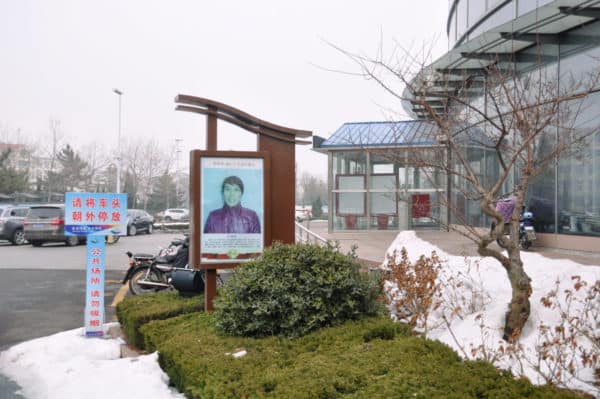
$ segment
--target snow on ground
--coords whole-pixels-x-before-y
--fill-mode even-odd
[[[168,377],[158,365],[158,353],[154,353],[133,358],[120,358],[120,345],[124,342],[120,339],[104,338],[86,338],[83,334],[83,327],[20,343],[0,353],[0,372],[16,382],[23,388],[19,393],[28,399],[68,399],[72,398],[101,399],[109,398],[114,399],[150,398],[155,399],[180,399],[185,397],[168,387]],[[113,325],[118,323],[105,324],[105,332]]]
[[[84,338],[83,329],[79,328],[15,345],[0,354],[0,372],[18,383],[22,388],[21,394],[29,399],[111,398],[116,399],[147,398],[160,399],[183,398],[183,396],[168,387],[168,378],[158,365],[157,353],[131,358],[119,358],[122,339],[100,338]],[[418,238],[413,231],[399,233],[389,249],[390,253],[405,247],[412,262],[424,255],[430,256],[434,250],[444,262],[445,276],[462,274],[464,284],[459,297],[464,296],[463,302],[475,303],[475,311],[464,311],[464,318],[454,317],[449,328],[442,322],[442,309],[433,310],[428,320],[428,337],[442,341],[454,348],[461,355],[471,357],[470,349],[479,347],[483,340],[485,349],[495,348],[504,343],[501,339],[505,311],[510,298],[510,285],[505,271],[494,259],[468,258],[446,254],[434,245]],[[560,321],[557,312],[542,306],[539,299],[553,289],[556,280],[572,285],[571,276],[578,275],[591,285],[600,277],[600,266],[584,266],[569,260],[548,259],[534,252],[521,252],[526,271],[532,279],[531,315],[520,340],[523,350],[520,369],[518,361],[505,357],[499,359],[497,365],[505,368],[510,367],[515,374],[526,375],[534,384],[544,382],[527,361],[535,362],[537,355],[536,345],[541,341],[538,328],[541,322],[551,325]],[[579,379],[567,380],[567,386],[584,390],[600,397],[598,389],[580,380],[592,380],[593,369],[579,367]],[[456,292],[444,287],[446,297],[457,300]],[[577,349],[568,349],[573,356],[578,357]],[[589,348],[589,342],[581,341],[582,347]],[[484,335],[480,327],[481,319],[485,325]],[[472,298],[474,292],[481,294]]]
[[[413,231],[406,231],[399,234],[388,250],[389,255],[406,247],[409,260],[414,263],[422,255],[430,256],[434,250],[444,264],[443,273],[457,275],[471,275],[463,287],[463,294],[468,298],[473,291],[481,290],[480,301],[476,312],[453,318],[449,329],[442,317],[443,309],[432,310],[427,323],[427,336],[432,339],[437,339],[451,346],[462,356],[472,358],[472,348],[496,349],[500,346],[507,347],[502,338],[505,314],[511,297],[511,288],[506,271],[495,259],[490,258],[455,256],[445,253],[434,245],[417,237]],[[600,266],[592,266],[582,265],[567,259],[550,259],[534,252],[522,252],[521,254],[526,272],[532,280],[531,314],[519,341],[522,348],[520,360],[502,355],[495,364],[502,368],[511,368],[514,374],[527,376],[533,383],[541,384],[545,382],[541,375],[534,370],[539,359],[537,347],[543,340],[538,329],[541,322],[548,326],[558,325],[561,320],[559,312],[543,306],[540,299],[554,289],[557,279],[562,283],[558,291],[561,301],[565,301],[564,290],[572,287],[575,281],[571,276],[578,276],[590,286],[600,279]],[[567,387],[584,390],[600,398],[599,389],[586,382],[593,381],[593,369],[589,367],[582,367],[578,348],[594,350],[588,340],[580,337],[578,341],[579,348],[560,347],[559,352],[564,356],[573,356],[578,372],[577,378],[565,377]],[[596,337],[600,336],[598,321],[592,319],[591,323]],[[441,286],[445,296],[449,298],[455,290],[447,286]],[[572,312],[577,313],[578,303],[572,303]],[[582,300],[583,289],[575,295]],[[595,303],[595,314],[598,315],[598,299]],[[480,350],[478,357],[483,357]]]

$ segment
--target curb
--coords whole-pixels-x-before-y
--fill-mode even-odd
[[[141,351],[127,343],[124,334],[120,326],[111,326],[108,331],[109,336],[114,339],[120,338],[126,343],[120,344],[120,358],[134,358],[139,356],[145,354],[145,352]]]

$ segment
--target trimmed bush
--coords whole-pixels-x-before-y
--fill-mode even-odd
[[[329,245],[323,247],[304,244],[290,245],[276,244],[264,251],[263,256],[236,268],[232,276],[222,288],[215,302],[217,327],[227,334],[254,337],[275,336],[298,337],[326,326],[336,325],[351,319],[356,319],[365,315],[374,315],[382,310],[382,304],[378,300],[381,290],[377,282],[365,274],[359,272],[360,265],[356,260],[354,254],[345,255],[339,252],[339,246]]]
[[[515,380],[510,373],[497,371],[490,363],[465,361],[444,344],[412,335],[409,328],[392,322],[385,316],[349,321],[339,326],[322,329],[296,339],[275,337],[257,338],[238,337],[219,334],[214,316],[203,312],[184,315],[168,320],[147,323],[141,329],[150,347],[159,351],[159,361],[175,386],[190,399],[224,398],[399,398],[491,398],[496,399],[537,398],[541,399],[574,398],[579,396],[550,387],[536,387],[524,379]],[[248,351],[246,356],[234,358],[231,354],[242,349]]]
[[[165,292],[161,293],[127,297],[117,305],[116,312],[119,322],[128,342],[140,349],[144,349],[144,339],[139,330],[141,326],[150,321],[167,319],[179,315],[194,312],[198,312],[204,310],[204,296],[198,296],[190,298],[184,298],[174,292]]]

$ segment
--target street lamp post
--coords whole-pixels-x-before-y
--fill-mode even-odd
[[[116,193],[120,193],[120,189],[121,183],[120,185],[121,175],[121,149],[120,145],[121,133],[121,99],[123,92],[118,89],[114,88],[113,92],[118,95],[119,100],[118,109],[118,128],[117,151],[117,166],[116,189]]]
[[[180,142],[184,140],[178,138],[176,140],[175,138],[176,144],[176,169],[175,173],[176,185],[176,191],[175,189],[176,195],[175,202],[176,206],[179,206],[179,202],[180,180],[180,174],[179,176],[180,167],[179,163],[180,155],[181,151],[179,147]]]

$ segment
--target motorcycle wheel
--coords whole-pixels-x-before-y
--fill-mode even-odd
[[[165,288],[157,287],[148,287],[141,284],[137,281],[146,279],[146,275],[148,281],[162,283],[166,282],[162,278],[161,274],[153,270],[148,271],[149,267],[141,267],[136,271],[134,272],[129,281],[129,288],[130,292],[134,295],[140,295],[157,292]]]
[[[525,239],[521,239],[520,242],[521,249],[526,250],[527,250],[531,247],[532,243],[532,242]]]

